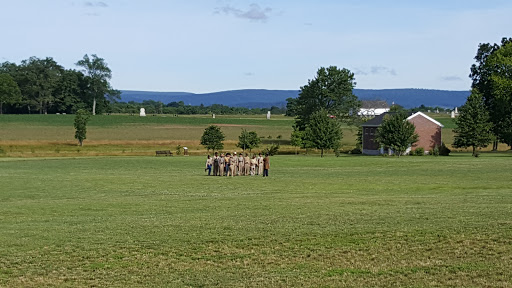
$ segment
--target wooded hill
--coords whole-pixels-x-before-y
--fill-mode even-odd
[[[248,89],[246,90],[236,90],[199,94],[183,92],[161,92],[139,91],[122,91],[121,97],[120,101],[127,102],[141,102],[145,100],[152,100],[166,103],[183,101],[187,105],[205,105],[220,104],[228,106],[255,108],[267,108],[272,106],[285,107],[287,98],[297,98],[299,90],[278,90]],[[417,107],[421,105],[436,107],[450,108],[462,106],[471,92],[468,91],[453,91],[421,89],[384,89],[380,90],[360,89],[354,89],[354,94],[361,100],[386,100],[390,106],[393,102],[407,108]]]

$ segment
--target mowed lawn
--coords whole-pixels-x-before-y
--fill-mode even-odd
[[[0,159],[0,286],[5,287],[142,287],[341,287],[421,287],[444,286],[475,287],[510,287],[512,283],[512,192],[511,184],[512,154],[485,154],[477,159],[461,153],[448,157],[403,157],[399,158],[352,156],[336,157],[276,156],[271,158],[270,178],[254,177],[205,177],[203,157],[125,157]]]

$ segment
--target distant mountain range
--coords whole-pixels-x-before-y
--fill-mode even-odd
[[[247,89],[245,90],[235,90],[201,94],[182,92],[161,92],[139,91],[122,91],[121,98],[122,102],[141,102],[147,100],[161,101],[165,104],[182,101],[187,105],[198,105],[202,104],[206,106],[214,104],[221,104],[229,106],[255,108],[268,108],[272,106],[282,107],[286,105],[286,98],[298,98],[299,90],[275,90],[253,89]],[[453,91],[439,90],[417,89],[384,89],[380,90],[360,89],[354,89],[353,92],[360,100],[385,100],[390,106],[393,102],[407,108],[417,107],[421,105],[446,108],[458,107],[464,104],[471,91]]]

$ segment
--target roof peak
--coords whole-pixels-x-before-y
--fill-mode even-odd
[[[409,120],[415,117],[420,115],[429,120],[437,125],[441,127],[444,127],[444,125],[437,121],[425,114],[421,112],[416,112],[407,118],[407,120]]]

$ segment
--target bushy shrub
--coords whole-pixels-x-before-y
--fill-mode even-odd
[[[182,150],[182,146],[181,145],[177,145],[176,148],[176,155],[181,155]]]
[[[430,152],[429,150],[429,155],[435,156],[439,156],[440,154],[440,150],[436,144],[435,146]]]
[[[277,154],[279,150],[280,146],[279,144],[272,144],[272,145],[266,148],[261,152],[264,154],[268,154],[270,156],[278,155]]]
[[[414,151],[416,152],[414,152],[416,156],[424,156],[425,154],[424,148],[420,147],[419,147]]]
[[[451,151],[445,144],[444,141],[439,149],[439,155],[444,156],[449,156],[449,155]]]

